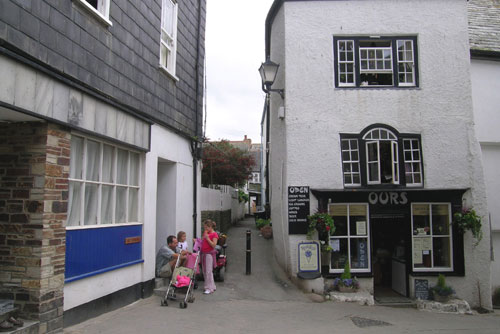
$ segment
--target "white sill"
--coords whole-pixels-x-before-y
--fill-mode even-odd
[[[128,226],[133,226],[142,225],[142,223],[125,223],[121,224],[110,224],[94,225],[74,226],[66,226],[66,230],[79,230],[86,229],[105,228],[119,227]]]
[[[84,0],[72,0],[79,4],[85,9],[95,16],[100,21],[107,26],[110,27],[113,25],[111,21],[87,2]]]
[[[160,70],[164,72],[164,73],[175,81],[178,82],[180,80],[177,76],[170,72],[167,68],[160,64],[159,65]]]

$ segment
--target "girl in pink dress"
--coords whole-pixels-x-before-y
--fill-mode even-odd
[[[218,241],[218,234],[214,230],[216,224],[212,220],[208,219],[203,222],[204,230],[202,239],[201,252],[201,260],[204,279],[204,294],[209,294],[213,293],[216,289],[213,276],[213,269],[216,265],[216,252],[215,247]]]

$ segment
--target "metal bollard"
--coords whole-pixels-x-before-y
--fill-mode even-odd
[[[246,275],[250,275],[251,273],[251,230],[247,230],[246,233],[246,242],[247,240],[246,249]]]

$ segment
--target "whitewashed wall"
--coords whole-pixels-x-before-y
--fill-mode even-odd
[[[293,276],[297,270],[297,255],[287,250],[295,249],[298,236],[288,239],[286,213],[287,185],[308,185],[313,188],[343,189],[339,133],[358,133],[368,125],[381,122],[394,127],[400,132],[419,133],[422,137],[426,189],[471,188],[467,195],[468,201],[482,216],[487,213],[480,149],[475,134],[472,111],[466,2],[450,0],[380,0],[375,1],[351,1],[285,2],[273,25],[271,40],[271,60],[280,63],[280,77],[273,87],[281,88],[286,84],[286,118],[282,121],[276,118],[277,107],[281,100],[278,95],[272,95],[271,167],[273,228],[277,230],[275,234],[275,251],[280,263],[286,262],[285,267]],[[418,34],[420,87],[415,89],[334,89],[333,36],[342,34],[365,35],[381,35]],[[450,278],[450,282],[468,301],[478,304],[476,273],[489,277],[489,230],[485,229],[483,242],[474,249],[469,234],[465,238],[466,278]],[[480,278],[483,306],[488,305],[489,278]],[[311,202],[311,213],[317,208]],[[285,237],[285,248],[280,244]],[[284,222],[280,230],[279,220]]]
[[[245,211],[245,203],[239,203],[237,192],[237,190],[232,187],[224,185],[222,189],[211,189],[203,187],[201,189],[201,196],[200,207],[201,211],[222,211],[231,210],[231,218],[232,222],[240,220],[244,217]]]
[[[144,263],[123,268],[66,284],[64,289],[65,299],[64,309],[67,310],[93,300],[136,284],[153,279],[155,275],[155,258],[157,249],[165,243],[167,236],[181,230],[185,231],[189,240],[193,235],[193,163],[189,141],[158,125],[153,125],[151,129],[151,151],[147,153],[143,167],[144,172],[143,177],[143,255]],[[200,190],[200,172],[198,168],[198,186]],[[198,217],[198,234],[200,222]]]
[[[471,64],[471,75],[473,99],[474,113],[477,135],[481,145],[488,202],[488,210],[491,221],[492,233],[492,242],[494,255],[494,259],[491,264],[491,283],[493,288],[500,286],[500,172],[499,168],[500,164],[500,93],[500,61],[495,61],[472,59]]]

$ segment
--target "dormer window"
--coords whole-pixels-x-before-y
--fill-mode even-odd
[[[372,125],[364,130],[359,134],[341,134],[341,146],[344,186],[351,187],[378,185],[405,186],[423,186],[423,180],[420,135],[416,134],[400,134],[393,128],[383,125]]]

